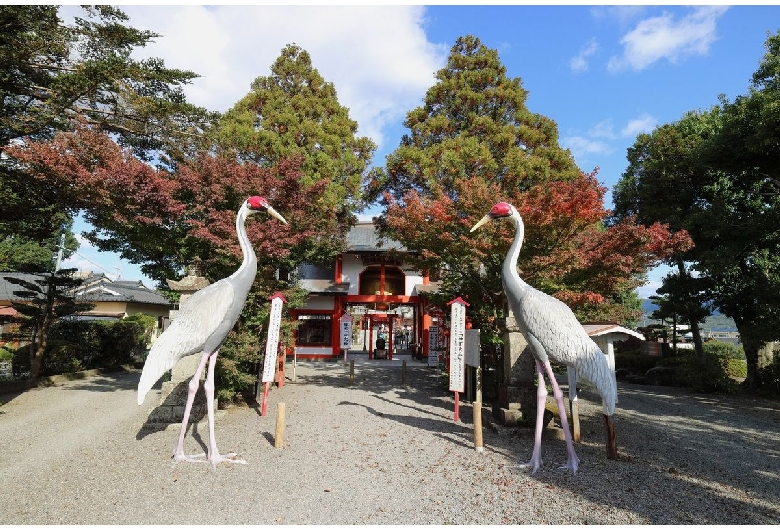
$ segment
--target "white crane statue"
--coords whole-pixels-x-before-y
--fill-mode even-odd
[[[541,449],[541,440],[544,412],[547,393],[544,377],[545,372],[552,386],[564,431],[568,455],[567,464],[561,467],[576,473],[579,461],[574,449],[566,415],[563,397],[551,367],[550,360],[563,364],[575,370],[594,385],[601,396],[607,428],[614,448],[614,432],[612,420],[617,399],[617,390],[615,377],[609,367],[605,356],[596,344],[587,334],[571,310],[565,303],[530,286],[519,277],[517,263],[524,236],[524,224],[519,212],[510,204],[500,201],[478,222],[471,228],[471,232],[493,219],[508,218],[516,227],[515,237],[502,266],[502,278],[505,294],[519,326],[529,345],[534,357],[538,376],[537,405],[537,415],[534,447],[531,460],[522,466],[532,468],[532,475],[542,466]]]
[[[199,365],[188,387],[188,395],[179,437],[172,456],[175,461],[202,462],[209,461],[214,468],[219,462],[247,463],[236,459],[236,453],[220,455],[216,446],[214,430],[214,371],[219,348],[238,319],[257,272],[257,259],[245,229],[245,218],[255,213],[264,211],[287,225],[286,220],[270,206],[264,197],[252,196],[245,201],[237,212],[236,229],[243,258],[241,265],[233,274],[196,292],[185,301],[176,317],[171,324],[155,341],[145,362],[138,386],[138,405],[142,404],[146,395],[155,383],[183,357],[202,352]],[[190,413],[195,395],[200,384],[200,377],[208,361],[208,371],[204,386],[207,402],[209,442],[207,455],[185,455],[183,446]]]

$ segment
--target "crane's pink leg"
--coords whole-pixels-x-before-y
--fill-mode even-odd
[[[552,386],[555,399],[558,407],[567,446],[568,457],[566,465],[559,468],[564,469],[570,469],[575,474],[578,468],[579,460],[575,452],[567,419],[566,410],[563,398],[563,394],[558,385],[550,363],[546,360],[544,367]]]
[[[183,461],[194,462],[203,461],[196,458],[204,456],[204,454],[194,455],[185,455],[183,446],[189,418],[194,399],[200,384],[200,377],[204,367],[209,357],[209,353],[204,351],[197,369],[193,377],[188,384],[188,396],[184,412],[184,415],[177,444],[173,452],[172,458],[176,461]]]
[[[521,464],[522,467],[532,467],[531,474],[533,474],[539,469],[542,464],[541,451],[541,442],[543,422],[543,417],[545,409],[547,391],[543,376],[543,370],[541,362],[536,361],[536,365],[538,377],[537,398],[537,414],[534,447],[531,460],[526,463]]]
[[[218,350],[210,355],[207,376],[204,386],[207,400],[208,425],[209,433],[208,459],[211,463],[214,469],[218,463],[227,461],[233,463],[246,464],[246,461],[236,459],[236,453],[229,453],[223,456],[219,454],[215,440],[214,417],[214,393],[215,389],[214,376],[216,361]]]

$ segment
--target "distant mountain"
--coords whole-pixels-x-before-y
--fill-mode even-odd
[[[707,318],[701,326],[702,329],[709,329],[715,331],[736,331],[736,327],[732,319],[723,315],[718,311],[716,309],[711,316]],[[648,325],[649,323],[659,323],[651,319],[651,314],[659,308],[651,299],[642,299],[642,307]]]
[[[652,300],[648,299],[642,299],[642,308],[645,315],[649,318],[651,314],[659,308]]]

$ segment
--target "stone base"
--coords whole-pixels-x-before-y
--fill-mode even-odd
[[[171,372],[171,381],[162,383],[161,394],[161,404],[150,413],[147,423],[182,423],[189,390],[189,383],[195,372],[200,361],[200,355],[191,355],[180,360],[173,368]],[[207,417],[207,402],[202,378],[199,387],[194,399],[188,423],[197,423]],[[216,397],[214,405],[216,413],[218,406]]]
[[[536,399],[536,389],[532,386],[501,386],[498,391],[498,406],[494,407],[493,412],[494,417],[505,426],[516,426],[520,424],[527,424],[535,419]]]
[[[519,408],[512,409],[499,407],[493,407],[493,417],[502,425],[506,427],[516,427],[523,422],[523,415]]]
[[[147,423],[182,423],[189,389],[189,381],[183,381],[177,384],[170,382],[163,383],[161,394],[162,403],[150,413]],[[202,382],[195,396],[188,423],[197,423],[207,417],[207,402]],[[214,406],[216,411],[218,404],[216,397]]]

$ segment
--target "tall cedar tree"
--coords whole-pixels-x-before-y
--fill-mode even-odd
[[[753,77],[750,92],[730,102],[721,96],[720,104],[705,112],[689,112],[679,121],[659,127],[652,135],[639,136],[630,164],[615,193],[618,215],[638,215],[643,222],[660,221],[687,229],[697,245],[683,255],[697,275],[695,291],[684,285],[678,298],[686,298],[695,305],[703,298],[735,321],[745,352],[748,368],[744,388],[753,391],[765,384],[762,369],[772,362],[769,345],[780,338],[780,235],[780,175],[777,168],[780,122],[777,110],[780,105],[780,38],[780,33],[767,37],[766,53]],[[671,290],[681,290],[674,277],[664,286]]]
[[[471,316],[485,328],[504,304],[500,275],[501,263],[515,233],[508,224],[494,223],[476,238],[468,229],[498,200],[513,203],[524,218],[527,232],[519,266],[523,277],[532,285],[567,302],[582,320],[606,319],[628,322],[639,316],[639,304],[632,290],[643,282],[642,274],[674,248],[687,244],[685,236],[674,237],[660,224],[645,230],[628,221],[606,228],[601,221],[609,214],[603,209],[604,188],[598,184],[595,171],[586,175],[578,169],[569,151],[559,147],[557,126],[551,119],[530,112],[524,105],[527,95],[519,78],[509,79],[496,51],[487,48],[474,36],[459,37],[451,52],[447,66],[436,74],[438,81],[426,94],[424,105],[409,112],[405,124],[410,130],[397,150],[387,157],[387,179],[371,183],[382,194],[385,210],[379,220],[382,233],[403,243],[414,255],[414,261],[422,270],[442,270],[442,299],[463,295],[471,304]]]
[[[281,54],[271,66],[271,75],[255,78],[250,91],[222,119],[216,135],[216,143],[224,150],[244,163],[252,163],[262,167],[269,167],[286,158],[300,156],[303,160],[301,168],[302,178],[301,186],[305,188],[315,183],[325,182],[326,186],[319,198],[310,205],[321,213],[322,244],[326,242],[328,235],[341,235],[354,223],[354,214],[363,209],[374,197],[363,196],[363,183],[379,170],[367,170],[376,147],[369,137],[356,137],[358,124],[349,117],[348,109],[339,103],[334,85],[324,80],[312,63],[309,53],[293,43],[282,48]],[[315,253],[310,257],[312,261],[330,261],[334,255],[333,248],[324,247],[321,253]],[[337,247],[341,249],[342,237]]]

